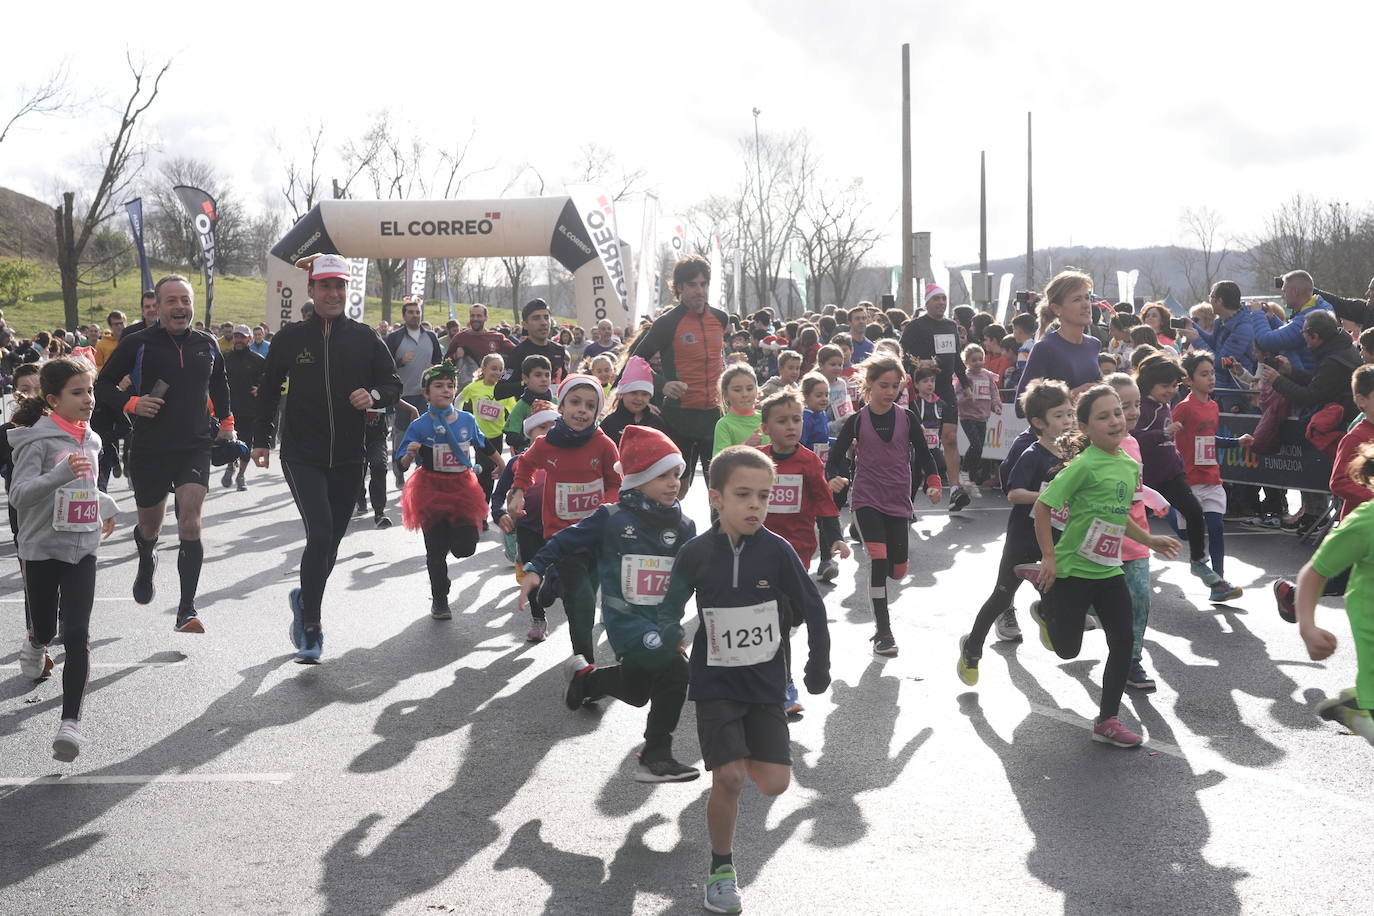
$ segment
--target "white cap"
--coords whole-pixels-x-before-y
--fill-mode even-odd
[[[337,277],[347,278],[351,276],[349,266],[344,258],[336,254],[324,254],[317,257],[311,266],[310,279],[315,279]]]
[[[241,335],[245,337],[252,337],[252,330],[245,324],[239,324],[233,327],[233,335]]]

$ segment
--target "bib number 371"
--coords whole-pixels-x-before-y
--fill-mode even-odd
[[[781,643],[781,624],[776,601],[768,601],[756,605],[739,607],[701,609],[705,630],[708,667],[745,667],[769,661],[777,654]]]

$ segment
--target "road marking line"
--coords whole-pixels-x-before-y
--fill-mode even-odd
[[[93,662],[88,665],[92,668],[111,669],[118,670],[142,668],[155,668],[177,666],[187,664],[187,658],[175,661],[159,662]],[[0,664],[0,669],[11,670],[17,670],[21,666],[17,663],[10,664]],[[62,664],[59,660],[56,664]]]
[[[106,785],[172,783],[259,783],[282,784],[294,776],[290,773],[191,773],[187,774],[109,775],[82,775],[66,776],[58,774],[35,777],[0,777],[0,786],[24,787],[54,785]]]

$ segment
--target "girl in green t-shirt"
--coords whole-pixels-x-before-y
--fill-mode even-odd
[[[1145,739],[1123,726],[1117,716],[1130,665],[1133,637],[1132,601],[1122,570],[1121,541],[1126,536],[1172,559],[1182,547],[1174,538],[1150,535],[1129,518],[1130,505],[1140,479],[1141,466],[1121,450],[1121,443],[1130,432],[1119,396],[1109,385],[1097,385],[1081,395],[1075,411],[1082,434],[1076,444],[1082,449],[1040,494],[1034,510],[1035,534],[1043,557],[1038,584],[1044,596],[1029,611],[1039,625],[1042,643],[1064,659],[1076,658],[1080,652],[1085,615],[1090,608],[1097,614],[1107,640],[1109,654],[1104,668],[1100,709],[1092,731],[1093,740],[1121,747],[1138,747]],[[1068,521],[1056,545],[1052,538],[1051,509],[1068,508]]]
[[[770,438],[762,432],[761,418],[757,410],[757,380],[753,369],[746,363],[738,363],[729,367],[722,373],[719,384],[722,416],[714,428],[712,457],[732,445],[765,446],[770,445]]]
[[[462,409],[472,414],[479,429],[488,441],[496,444],[495,456],[499,456],[503,433],[509,414],[515,403],[514,398],[496,399],[493,391],[505,368],[502,354],[492,353],[483,358],[478,376],[461,391],[457,399]],[[482,490],[489,500],[496,478],[501,473],[496,457],[486,455],[479,452],[477,456],[479,467],[478,480]]]

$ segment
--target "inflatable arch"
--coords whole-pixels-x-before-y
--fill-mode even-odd
[[[621,328],[629,322],[626,275],[630,249],[618,238],[613,203],[594,191],[584,195],[476,201],[443,200],[407,201],[324,200],[298,221],[272,249],[268,256],[266,322],[274,329],[299,318],[299,307],[307,299],[305,272],[293,267],[298,258],[317,253],[337,253],[349,259],[544,256],[553,257],[574,275],[577,321],[588,330],[605,317]],[[362,316],[361,299],[350,298],[349,315]]]

